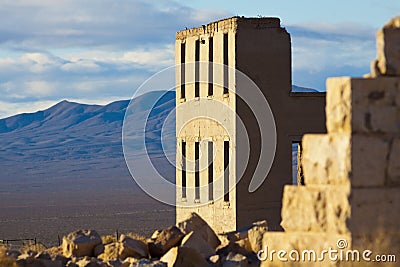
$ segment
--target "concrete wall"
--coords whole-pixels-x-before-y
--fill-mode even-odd
[[[325,133],[325,94],[317,93],[291,94],[291,46],[290,35],[281,26],[278,18],[243,18],[235,17],[209,24],[203,27],[178,32],[176,38],[176,63],[180,65],[181,43],[186,42],[186,55],[185,62],[195,62],[195,40],[205,40],[200,46],[200,60],[208,61],[209,38],[213,36],[214,48],[214,62],[223,64],[223,35],[228,32],[229,40],[229,67],[235,68],[248,76],[260,89],[271,107],[277,128],[277,151],[271,170],[262,186],[255,192],[249,194],[248,187],[259,158],[261,140],[257,122],[250,107],[245,104],[235,93],[239,94],[248,89],[233,73],[229,75],[230,94],[224,95],[222,86],[215,86],[213,98],[207,97],[207,84],[200,85],[200,99],[195,99],[193,79],[194,71],[187,66],[185,78],[186,84],[186,99],[181,99],[179,86],[177,89],[177,108],[186,102],[186,107],[177,110],[177,125],[184,125],[190,116],[199,115],[207,112],[211,115],[222,112],[233,134],[217,130],[221,127],[214,122],[200,119],[185,125],[182,131],[177,129],[178,152],[181,140],[200,141],[210,138],[216,141],[217,147],[221,148],[223,140],[229,139],[231,147],[231,162],[230,167],[231,183],[240,178],[235,169],[241,158],[236,157],[244,152],[238,150],[242,145],[243,140],[236,135],[236,127],[238,123],[232,114],[222,109],[211,109],[204,111],[207,106],[204,101],[220,101],[224,103],[239,116],[244,123],[249,135],[250,145],[250,159],[248,167],[241,181],[230,193],[230,203],[218,200],[201,207],[191,208],[177,207],[177,221],[183,220],[190,212],[196,212],[201,216],[218,232],[227,232],[247,225],[257,220],[267,220],[271,230],[280,230],[282,198],[284,185],[292,184],[292,155],[291,146],[293,141],[300,141],[303,133]],[[215,161],[215,177],[222,174],[223,156],[218,149]],[[183,203],[179,192],[177,192],[177,204],[193,203],[189,196]],[[217,66],[214,70],[214,79],[223,77],[221,70]],[[176,175],[177,185],[181,180],[181,172],[178,168]],[[181,82],[180,72],[177,70],[177,85]],[[214,185],[214,190],[220,190],[223,183]],[[194,174],[188,174],[188,181],[193,181]],[[205,183],[207,174],[203,171],[202,176]],[[182,161],[178,153],[177,162]],[[194,151],[190,144],[187,149]],[[258,105],[258,103],[250,103],[250,105]]]
[[[186,85],[186,98],[182,99],[179,93],[181,88],[177,87],[177,97],[176,104],[178,108],[176,113],[177,125],[185,125],[182,129],[177,129],[177,162],[181,162],[180,151],[181,140],[187,141],[188,157],[189,161],[194,159],[194,142],[210,141],[214,143],[215,158],[214,163],[214,195],[222,195],[223,186],[224,158],[223,153],[224,141],[230,141],[230,157],[234,160],[236,153],[235,136],[228,133],[224,127],[214,120],[203,118],[188,123],[188,117],[207,116],[213,118],[215,113],[222,113],[229,122],[224,126],[229,128],[233,133],[235,128],[235,121],[228,109],[218,109],[214,107],[209,108],[209,101],[219,101],[228,106],[231,110],[235,111],[235,94],[223,95],[223,87],[214,85],[214,93],[212,97],[208,97],[208,83],[200,83],[200,98],[195,100],[193,78],[193,65],[189,64],[195,60],[195,41],[199,39],[204,40],[204,44],[200,44],[200,61],[208,61],[209,39],[213,37],[214,62],[223,64],[223,39],[224,33],[228,33],[229,43],[229,62],[235,62],[235,42],[236,26],[234,18],[223,21],[210,24],[205,28],[201,27],[177,33],[176,48],[176,63],[180,65],[181,45],[182,41],[186,43]],[[189,191],[186,199],[183,200],[179,189],[177,193],[177,221],[181,221],[189,216],[191,212],[196,212],[204,219],[218,232],[224,232],[236,229],[236,192],[234,188],[230,193],[230,201],[226,202],[222,197],[209,202],[207,190],[203,190],[200,200],[194,200],[194,172],[187,171],[187,187],[193,187]],[[208,172],[205,168],[200,174],[200,185],[205,187],[208,183]],[[230,183],[233,184],[235,180],[235,165],[230,163]],[[206,146],[204,142],[202,151],[204,168],[207,164],[206,154]],[[214,79],[221,79],[221,69],[214,68]],[[181,185],[181,171],[177,168],[176,177],[177,185]],[[180,74],[178,70],[177,84],[180,84]],[[194,203],[197,207],[184,207],[188,204],[192,206]],[[215,83],[222,84],[224,83],[220,80]]]
[[[237,54],[236,68],[251,78],[261,90],[270,105],[275,119],[277,135],[277,147],[274,162],[266,180],[258,190],[252,193],[248,193],[248,187],[258,161],[260,144],[261,140],[257,123],[252,116],[251,112],[243,102],[237,101],[237,112],[247,126],[251,142],[251,157],[247,171],[238,185],[237,192],[238,203],[237,208],[238,228],[242,227],[256,220],[267,219],[270,230],[281,230],[279,225],[281,220],[280,213],[284,186],[292,183],[292,142],[299,141],[304,133],[325,133],[325,93],[291,94],[292,81],[291,76],[291,43],[290,36],[285,29],[280,27],[279,19],[273,19],[266,21],[255,19],[250,19],[238,24],[237,37]],[[237,85],[237,91],[248,89],[239,85]]]

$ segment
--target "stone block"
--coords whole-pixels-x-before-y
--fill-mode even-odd
[[[120,248],[119,252],[121,259],[124,259],[129,257],[138,258],[147,258],[149,254],[149,249],[147,244],[140,240],[137,240],[124,235],[121,235],[119,242],[120,242]]]
[[[243,241],[244,245],[241,247],[246,247],[250,251],[257,252],[260,248],[262,244],[262,237],[264,232],[268,231],[268,225],[266,220],[262,220],[264,221],[259,221],[255,222],[250,225],[236,231],[231,232],[221,235],[220,234],[220,239],[224,240],[223,244],[229,243],[233,243],[239,241]]]
[[[400,89],[400,78],[380,77],[381,78],[369,79],[351,79],[352,103],[352,132],[371,133],[387,133],[391,134],[400,132],[400,118],[399,116],[400,106],[397,99],[399,97]]]
[[[175,267],[198,266],[200,267],[203,266],[210,266],[200,253],[195,250],[196,249],[185,247],[174,247],[169,250],[163,257],[161,257],[160,261],[163,262],[167,263],[167,266],[170,267],[174,266]]]
[[[253,224],[253,227],[248,230],[248,236],[249,242],[251,246],[252,251],[256,253],[256,252],[260,250],[262,246],[262,237],[264,233],[268,231],[268,229],[266,221],[262,221],[264,222],[260,222],[257,224]]]
[[[102,243],[101,238],[97,232],[92,230],[78,230],[67,235],[63,237],[62,247],[64,256],[69,257],[74,256],[78,257],[89,256],[94,256],[94,248],[98,245]]]
[[[220,245],[220,241],[218,237],[211,227],[197,214],[195,213],[191,213],[187,219],[183,221],[178,223],[177,226],[184,234],[188,234],[193,231],[202,236],[212,248],[215,248]]]
[[[348,221],[348,225],[349,229],[354,236],[361,237],[365,235],[378,235],[376,234],[385,235],[396,235],[400,234],[399,222],[400,218],[399,210],[400,210],[400,187],[386,188],[382,187],[380,188],[353,188],[349,200],[351,207],[351,217]]]
[[[104,253],[104,244],[101,244],[97,245],[94,249],[94,256],[97,257],[101,254]]]
[[[367,79],[343,77],[344,78],[329,78],[327,81],[327,102],[326,106],[327,122],[327,128],[329,133],[338,132],[366,133],[396,133],[400,132],[400,77],[382,77]]]
[[[385,183],[386,170],[388,164],[387,159],[389,148],[389,140],[385,137],[381,137],[377,135],[336,133],[324,135],[304,135],[302,142],[303,146],[302,163],[305,185],[348,185],[350,181],[353,187],[376,186],[383,186]],[[392,166],[397,166],[394,162]]]
[[[303,149],[301,162],[303,171],[305,184],[310,185],[317,184],[321,185],[323,184],[327,185],[331,184],[340,185],[349,185],[349,176],[351,172],[350,151],[350,135],[345,133],[337,133],[335,134],[309,134],[304,136],[302,140],[302,145]]]
[[[351,78],[347,77],[340,78],[328,78],[326,82],[327,93],[326,94],[326,125],[328,133],[339,132],[346,132],[350,133],[352,131],[351,122],[352,124],[351,111]]]
[[[187,247],[195,249],[205,258],[207,258],[215,254],[215,249],[210,246],[207,242],[201,235],[197,233],[192,231],[183,238],[181,244],[182,247]]]
[[[391,145],[389,157],[388,170],[388,178],[387,183],[391,185],[400,185],[400,139],[396,138],[397,139],[394,139]]]
[[[172,226],[165,229],[164,229],[159,233],[154,241],[148,243],[148,247],[151,255],[153,257],[160,257],[173,247],[179,245],[179,244],[184,236],[184,235],[179,228],[175,226]]]
[[[378,56],[377,63],[377,68],[380,76],[381,75],[400,76],[400,21],[400,16],[398,16],[385,25],[383,29],[379,30],[377,37],[377,52]]]
[[[389,147],[389,143],[384,138],[372,135],[355,135],[352,136],[351,143],[351,181],[352,187],[384,186],[387,166],[387,159]]]
[[[281,226],[288,232],[325,232],[343,234],[348,232],[346,220],[350,215],[350,208],[348,200],[349,190],[349,186],[285,186],[283,198],[282,217]]]
[[[104,261],[116,260],[120,257],[119,256],[120,243],[111,243],[104,245],[103,250],[103,251],[98,257],[98,258],[103,260]]]
[[[290,233],[266,232],[263,237],[263,250],[259,252],[259,256],[261,256],[261,265],[266,267],[275,266],[337,266],[338,262],[331,261],[326,253],[322,258],[322,251],[331,249],[340,251],[338,244],[340,240],[340,247],[344,250],[351,247],[351,236],[348,234],[343,235],[322,233]],[[278,256],[279,251],[285,251],[284,256],[281,252],[280,259]],[[311,250],[315,252],[315,256],[311,251]]]

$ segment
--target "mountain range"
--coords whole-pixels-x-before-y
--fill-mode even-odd
[[[45,110],[29,114],[21,114],[0,120],[0,167],[2,171],[0,175],[1,182],[10,179],[14,180],[27,179],[31,180],[38,176],[42,179],[49,178],[59,179],[63,177],[72,179],[78,177],[92,178],[102,176],[112,177],[129,176],[123,156],[121,141],[121,130],[126,109],[130,101],[122,100],[104,106],[80,104],[66,101],[61,102]],[[135,98],[132,104],[136,107],[132,120],[143,121],[142,115],[163,92],[158,91],[146,94]],[[175,96],[173,92],[168,92],[165,97],[168,105],[163,105],[164,113],[173,108]],[[147,122],[151,124],[152,118]]]
[[[164,157],[163,148],[173,161],[175,150],[175,127],[174,116],[175,92],[155,91],[136,97],[131,101],[123,100],[104,105],[89,105],[63,101],[45,110],[27,114],[21,114],[0,120],[0,239],[27,238],[37,237],[47,244],[55,244],[57,236],[79,228],[95,228],[106,235],[117,229],[145,234],[157,227],[161,228],[174,223],[175,208],[160,203],[146,195],[134,182],[127,168],[123,154],[122,139],[123,122],[128,105],[130,126],[127,131],[133,141],[130,145],[134,148],[130,156],[139,161],[148,154],[159,172],[170,180],[174,179],[175,169]],[[143,149],[143,141],[140,137],[144,124],[146,135],[146,147]],[[309,91],[309,89],[294,87],[295,91]]]
[[[64,100],[48,109],[34,113],[21,114],[0,120],[0,179],[1,183],[8,181],[24,180],[33,181],[37,176],[41,179],[73,179],[79,177],[94,178],[103,176],[112,177],[130,176],[123,157],[121,134],[126,108],[131,101],[127,100],[117,101],[104,106],[82,104],[70,102]],[[145,125],[145,116],[149,109],[153,109],[147,121],[146,129],[150,134],[146,134],[147,151],[151,151],[152,157],[157,158],[162,154],[163,147],[160,141],[160,125],[175,107],[175,92],[154,91],[134,98],[130,107],[130,119],[140,125]],[[172,143],[175,139],[175,126],[173,121],[169,121],[164,130],[166,135]],[[312,92],[317,90],[293,86],[293,92]],[[147,152],[138,150],[136,156],[143,156]],[[169,149],[173,152],[174,145],[170,144]],[[173,177],[173,169],[169,169],[170,173]],[[132,129],[137,131],[141,129]]]

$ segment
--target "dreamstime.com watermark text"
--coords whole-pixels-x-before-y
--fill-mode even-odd
[[[363,250],[365,251],[347,249],[348,245],[347,241],[344,239],[339,239],[337,242],[337,248],[331,248],[325,249],[318,253],[314,250],[303,250],[301,251],[294,249],[290,251],[284,250],[275,250],[271,249],[266,245],[262,250],[258,251],[257,256],[260,261],[267,261],[274,262],[272,261],[289,262],[324,262],[324,261],[341,262],[396,262],[396,255],[392,254],[385,255],[381,254],[375,256],[371,250]]]

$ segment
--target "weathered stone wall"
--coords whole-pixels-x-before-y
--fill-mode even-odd
[[[399,218],[400,204],[399,140],[400,134],[400,74],[399,77],[382,76],[375,78],[356,79],[344,78],[328,79],[327,125],[330,132],[344,133],[348,135],[349,140],[350,160],[346,173],[348,173],[347,178],[351,184],[351,194],[349,199],[351,207],[351,216],[347,224],[352,234],[354,246],[361,248],[369,242],[377,251],[384,241],[393,250],[400,248],[400,230],[397,222]],[[338,102],[339,95],[346,95],[347,99]],[[329,166],[325,169],[331,169],[335,164]]]
[[[351,185],[351,194],[349,200],[351,207],[351,215],[347,223],[352,235],[354,247],[361,248],[367,245],[372,246],[374,250],[399,251],[400,245],[400,230],[397,222],[399,218],[400,200],[400,109],[400,16],[389,22],[377,35],[377,49],[378,58],[375,62],[380,70],[378,75],[372,71],[372,75],[364,79],[348,78],[332,78],[327,81],[328,90],[327,97],[327,126],[329,133],[342,133],[348,135],[350,158],[332,160],[333,164],[324,168],[331,170],[335,163],[341,160],[341,164],[346,163],[347,178]]]
[[[400,53],[400,16],[386,25],[377,35],[378,58],[372,65],[372,73],[364,78],[331,78],[327,80],[326,124],[328,133],[320,135],[305,135],[302,140],[303,152],[301,161],[305,186],[286,186],[284,191],[281,223],[286,233],[264,233],[263,244],[273,250],[287,249],[308,250],[313,249],[317,251],[330,248],[337,249],[337,240],[344,238],[348,243],[348,248],[363,250],[368,249],[374,253],[397,254],[400,248],[400,230],[398,226],[400,206]],[[325,266],[338,264],[333,262],[319,263],[308,263],[303,266]],[[274,266],[274,263],[266,261],[264,266]],[[275,261],[276,266],[281,266],[281,262]]]
[[[378,57],[377,60],[373,61],[371,65],[371,76],[400,76],[400,37],[398,33],[398,30],[400,26],[400,20],[398,16],[388,22],[377,34],[377,53]]]

